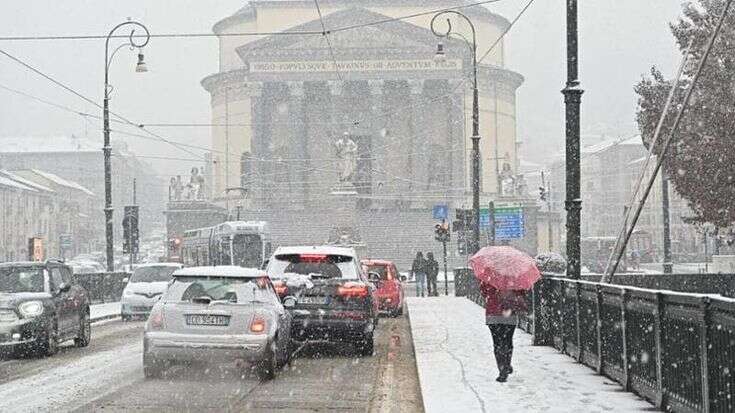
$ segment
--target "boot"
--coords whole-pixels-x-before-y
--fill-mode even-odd
[[[507,365],[506,358],[506,354],[502,351],[495,349],[494,354],[495,352],[496,363],[499,371],[499,375],[496,379],[497,382],[503,383],[507,381],[508,373],[506,365]]]

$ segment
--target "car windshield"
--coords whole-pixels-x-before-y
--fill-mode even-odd
[[[196,276],[177,276],[167,291],[166,300],[170,302],[193,302],[197,299],[207,299],[211,301],[221,301],[235,303],[268,302],[272,293],[267,287],[267,278],[248,278]]]
[[[7,293],[38,292],[44,292],[44,278],[43,269],[39,268],[25,267],[12,267],[8,268],[0,268],[0,292]]]
[[[358,273],[352,257],[340,255],[304,254],[285,254],[278,255],[269,264],[267,273],[274,278],[279,278],[287,274],[295,274],[311,276],[313,278],[327,278],[358,279]]]
[[[131,278],[130,282],[165,282],[170,280],[173,273],[179,267],[169,266],[148,266],[136,268]]]

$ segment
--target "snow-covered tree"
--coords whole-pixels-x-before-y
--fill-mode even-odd
[[[664,162],[664,169],[669,175],[678,193],[689,202],[694,214],[691,221],[701,223],[711,223],[718,227],[725,227],[735,223],[735,11],[731,8],[692,96]],[[682,17],[670,26],[680,50],[684,51],[693,39],[689,62],[684,69],[684,74],[661,132],[660,143],[668,136],[687,89],[690,85],[700,59],[724,7],[725,0],[697,0],[684,5]],[[675,81],[665,79],[659,70],[653,67],[650,77],[646,77],[634,87],[639,97],[637,120],[645,144],[650,143],[670,89]],[[655,152],[660,153],[661,144]]]

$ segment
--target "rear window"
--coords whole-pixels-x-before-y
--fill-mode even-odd
[[[211,277],[190,276],[177,276],[167,290],[166,297],[167,301],[192,302],[196,299],[206,298],[212,301],[220,301],[232,303],[266,302],[272,302],[271,291],[268,287],[268,281],[266,277],[258,278]]]
[[[366,273],[374,272],[379,274],[382,280],[386,280],[390,279],[389,274],[390,274],[389,267],[386,265],[370,265],[366,266]]]
[[[358,279],[359,275],[353,258],[349,256],[337,255],[309,254],[286,254],[282,255],[277,255],[269,264],[267,272],[273,278],[280,278],[289,274],[305,275],[314,278],[325,278]]]
[[[133,282],[154,282],[169,281],[174,271],[178,270],[178,267],[170,266],[147,266],[145,267],[139,267],[135,269],[130,281]]]

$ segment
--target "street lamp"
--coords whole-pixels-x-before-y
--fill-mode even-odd
[[[577,17],[577,0],[567,0],[567,79],[566,86],[562,91],[565,98],[566,138],[566,199],[565,206],[567,213],[566,229],[567,271],[567,276],[574,279],[579,279],[581,270],[580,247],[580,234],[582,201],[580,191],[580,108],[582,92],[578,76],[578,40]]]
[[[432,31],[437,37],[444,38],[449,38],[453,35],[464,40],[470,48],[472,54],[473,68],[473,106],[472,121],[473,125],[472,144],[472,175],[473,209],[473,223],[472,244],[469,249],[470,254],[473,254],[479,250],[480,240],[480,154],[479,142],[480,140],[479,127],[479,105],[478,90],[477,69],[478,65],[477,58],[477,46],[476,31],[474,25],[468,17],[460,12],[453,10],[448,10],[437,13],[432,19],[430,26]],[[438,18],[445,15],[455,15],[465,20],[471,29],[472,33],[472,42],[460,33],[452,31],[451,20],[447,17],[447,27],[445,32],[437,31],[435,24]],[[441,63],[445,58],[444,45],[440,43],[437,48],[437,52],[435,56],[435,60]]]
[[[139,73],[147,72],[147,68],[142,50],[148,43],[150,39],[150,35],[148,29],[140,23],[135,21],[126,21],[115,26],[109,33],[105,42],[105,61],[103,115],[104,161],[105,195],[106,243],[106,257],[107,271],[110,272],[114,271],[114,253],[112,191],[111,172],[111,156],[109,114],[109,100],[112,89],[109,83],[109,67],[117,51],[124,47],[139,48],[138,61],[134,70]],[[127,42],[120,45],[110,55],[109,50],[109,41],[117,30],[126,26],[132,26]],[[146,35],[140,39],[136,39],[135,34],[136,27],[142,28]]]

